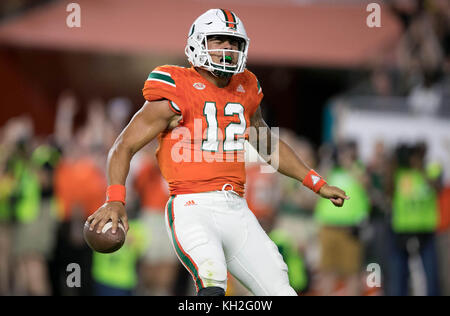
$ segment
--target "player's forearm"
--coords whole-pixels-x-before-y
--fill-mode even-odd
[[[119,137],[114,144],[110,150],[108,155],[107,166],[107,171],[108,185],[119,184],[124,185],[128,174],[130,166],[130,162],[134,154],[131,148],[124,143],[119,136]]]
[[[256,137],[252,140],[252,136],[250,139],[250,143],[258,152],[265,161],[269,163],[281,173],[292,178],[302,181],[311,169],[307,166],[305,164],[302,160],[288,145],[272,132],[270,128],[263,119],[260,108],[258,108],[251,120],[251,126],[256,128]]]
[[[280,139],[279,138],[278,147],[278,171],[283,174],[290,177],[302,182],[305,177],[311,169],[311,168],[306,165],[303,161],[300,156],[295,153],[290,146]]]
[[[281,173],[297,180],[302,181],[311,169],[303,161],[292,149],[292,148],[271,131],[271,130],[263,121],[257,128],[264,127],[257,132],[256,143],[251,143],[265,161],[273,166]]]

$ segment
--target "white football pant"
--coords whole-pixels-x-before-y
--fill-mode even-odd
[[[249,208],[245,199],[231,191],[222,190],[202,193],[176,195],[170,198],[166,207],[166,227],[173,246],[179,259],[192,275],[198,291],[202,288],[211,286],[220,287],[226,290],[227,282],[227,270],[256,296],[292,296],[297,295],[289,284],[287,267],[275,244],[266,234]]]

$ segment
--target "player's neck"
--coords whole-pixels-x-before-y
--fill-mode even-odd
[[[208,81],[212,83],[217,86],[217,87],[222,88],[226,87],[229,83],[231,79],[232,78],[221,78],[213,75],[211,72],[201,68],[195,68],[198,73],[204,78]]]

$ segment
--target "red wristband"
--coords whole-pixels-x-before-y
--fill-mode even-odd
[[[106,202],[110,202],[117,201],[122,202],[125,206],[126,190],[126,189],[124,185],[109,185],[107,189],[107,195]]]
[[[302,184],[310,189],[316,193],[319,192],[320,189],[326,182],[319,174],[312,169],[311,169],[304,179],[302,183]]]

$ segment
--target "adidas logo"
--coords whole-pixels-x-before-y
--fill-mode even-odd
[[[245,89],[243,88],[242,84],[239,84],[239,85],[236,90],[238,92],[245,93]]]
[[[185,206],[189,206],[198,205],[194,202],[196,201],[190,200],[188,201],[183,205]]]
[[[320,177],[313,175],[311,175],[312,181],[314,186],[315,185],[317,184],[317,183],[320,179]]]

